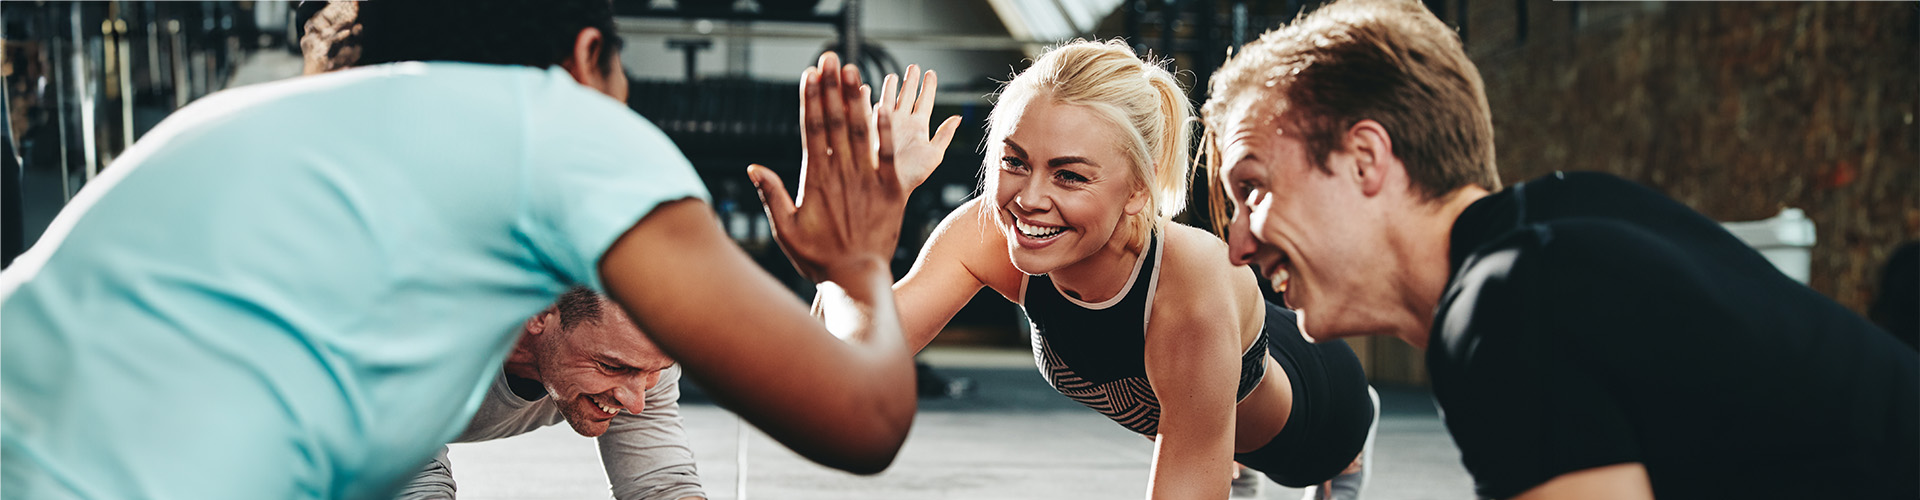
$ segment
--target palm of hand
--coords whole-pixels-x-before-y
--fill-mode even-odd
[[[876,111],[876,123],[874,129],[878,131],[878,114],[887,113],[891,119],[891,132],[895,154],[893,160],[904,192],[909,192],[925,181],[939,165],[960,123],[959,117],[950,117],[942,123],[936,133],[929,135],[929,124],[937,82],[937,75],[931,71],[925,72],[923,77],[917,65],[909,65],[904,84],[890,74],[883,84],[881,100]]]

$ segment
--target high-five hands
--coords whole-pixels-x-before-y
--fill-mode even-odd
[[[852,65],[841,66],[836,55],[830,52],[821,57],[818,66],[806,69],[801,80],[802,107],[800,115],[804,148],[799,199],[793,199],[777,175],[762,165],[751,165],[748,173],[759,191],[776,239],[800,273],[816,283],[851,278],[876,268],[885,273],[897,242],[907,195],[913,187],[901,178],[895,168],[895,146],[891,113],[872,114],[869,103],[871,88],[862,84],[858,72]]]

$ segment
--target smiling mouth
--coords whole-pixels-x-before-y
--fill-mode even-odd
[[[1016,218],[1014,225],[1017,231],[1028,238],[1044,240],[1055,237],[1066,232],[1067,227],[1060,227],[1042,226],[1031,224]]]
[[[599,399],[590,396],[586,398],[595,405],[600,410],[608,414],[617,416],[621,411],[620,409],[612,407],[600,401]]]
[[[1279,293],[1284,293],[1289,289],[1291,275],[1290,271],[1291,263],[1291,259],[1287,256],[1283,254],[1271,264],[1268,266],[1271,270],[1268,277],[1272,291]]]

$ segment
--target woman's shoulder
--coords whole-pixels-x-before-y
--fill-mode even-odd
[[[1224,335],[1241,337],[1241,345],[1258,333],[1264,308],[1259,301],[1263,300],[1253,273],[1245,266],[1231,264],[1227,244],[1209,231],[1171,222],[1163,231],[1162,256],[1153,304],[1151,325],[1173,325],[1178,330],[1188,332],[1215,327]]]
[[[1252,273],[1246,271],[1246,267],[1230,263],[1227,244],[1217,236],[1208,231],[1178,223],[1169,223],[1164,227],[1160,279],[1162,291],[1178,293],[1233,293],[1243,288],[1257,295],[1257,284],[1252,281]]]
[[[1006,235],[996,226],[992,205],[983,197],[967,201],[949,213],[929,237],[923,258],[944,258],[956,260],[985,285],[1010,298],[1018,293],[1022,275],[1007,258]]]
[[[1162,237],[1164,241],[1162,251],[1166,253],[1161,259],[1164,265],[1180,268],[1184,272],[1219,271],[1236,267],[1229,262],[1226,242],[1210,232],[1180,223],[1170,222],[1164,227]]]

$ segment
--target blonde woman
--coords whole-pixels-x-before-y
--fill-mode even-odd
[[[1229,265],[1223,240],[1205,231],[1169,221],[1187,205],[1191,105],[1171,74],[1156,64],[1143,63],[1124,43],[1078,41],[1052,49],[1006,85],[990,118],[982,196],[953,211],[929,240],[911,272],[893,287],[909,346],[923,348],[983,285],[1021,306],[1032,320],[1034,354],[1043,376],[1063,394],[1156,441],[1149,491],[1153,498],[1225,498],[1236,460],[1289,487],[1315,487],[1317,495],[1355,498],[1363,479],[1360,457],[1377,407],[1353,352],[1340,342],[1313,344],[1303,339],[1292,312],[1266,302],[1247,267]],[[897,99],[892,76],[883,85],[877,127],[892,127],[903,184],[918,185],[936,166],[958,123],[949,119],[929,141],[927,128],[934,77],[910,69],[905,86],[919,91]],[[790,203],[776,176],[754,172],[773,211]],[[829,322],[854,310],[826,286],[818,303]],[[783,246],[817,236],[777,227]],[[802,272],[815,264],[795,259]]]

